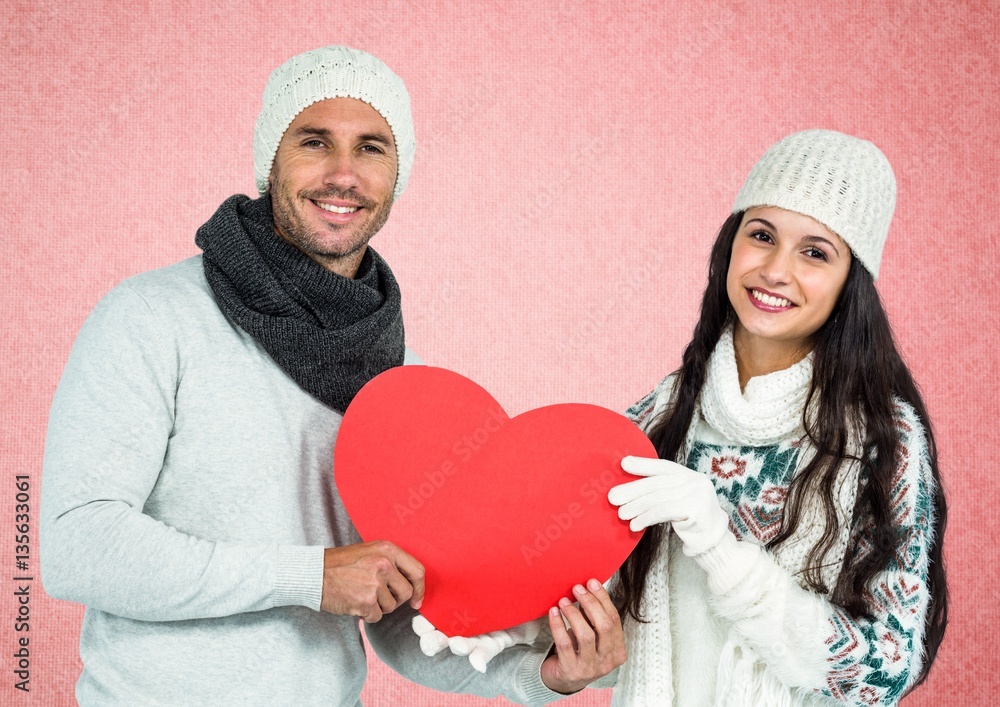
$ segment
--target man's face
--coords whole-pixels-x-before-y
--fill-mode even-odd
[[[312,104],[295,118],[279,144],[270,176],[270,188],[276,233],[326,268],[353,278],[369,240],[386,222],[391,209],[397,170],[397,154],[392,132],[384,118],[368,104],[351,98],[334,98]]]

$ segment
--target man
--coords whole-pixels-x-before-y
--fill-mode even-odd
[[[423,566],[390,542],[361,543],[333,485],[330,462],[342,412],[368,379],[411,358],[404,346],[399,290],[387,264],[366,244],[385,222],[410,173],[415,146],[408,95],[402,81],[376,58],[354,49],[328,47],[296,56],[273,72],[253,139],[259,200],[232,196],[196,234],[204,255],[129,279],[102,299],[80,332],[53,403],[46,446],[42,499],[42,574],[50,595],[87,604],[80,644],[83,667],[76,694],[83,704],[357,704],[366,672],[358,618],[369,622],[368,637],[384,659],[405,675],[437,688],[540,703],[577,689],[623,661],[620,623],[603,590],[587,592],[563,612],[577,635],[575,648],[557,614],[551,621],[557,648],[520,646],[499,655],[484,676],[456,655],[423,656],[409,624],[423,596]]]

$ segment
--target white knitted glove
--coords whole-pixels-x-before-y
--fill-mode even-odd
[[[500,630],[472,637],[449,637],[435,628],[423,615],[417,614],[412,621],[412,628],[420,638],[421,651],[426,655],[432,656],[443,650],[446,645],[455,655],[468,656],[471,664],[478,672],[485,673],[488,663],[496,656],[505,649],[518,644],[532,644],[548,622],[545,617],[524,623],[506,630]]]
[[[717,546],[729,532],[729,517],[719,504],[713,484],[707,476],[667,460],[627,456],[622,460],[621,466],[627,472],[644,478],[615,486],[609,491],[608,498],[613,505],[619,506],[618,514],[621,519],[630,520],[630,529],[637,531],[655,524],[670,522],[682,543],[685,554],[695,556]]]
[[[413,618],[411,624],[413,630],[420,639],[420,647],[422,652],[429,657],[435,655],[448,646],[448,637],[443,633],[439,631],[422,615],[418,613]]]

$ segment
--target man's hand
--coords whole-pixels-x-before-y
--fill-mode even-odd
[[[587,583],[587,589],[580,585],[573,588],[579,604],[579,608],[566,598],[560,599],[559,608],[553,607],[549,612],[548,619],[554,642],[555,653],[546,658],[541,667],[541,677],[544,684],[553,691],[568,694],[579,690],[623,664],[626,658],[624,635],[619,615],[603,586],[594,578]],[[570,626],[567,631],[563,617]]]
[[[408,600],[414,609],[418,609],[424,596],[424,566],[414,558],[389,541],[376,541],[333,548],[326,548],[324,558],[324,573],[321,609],[330,613],[357,616],[369,623],[376,622]]]

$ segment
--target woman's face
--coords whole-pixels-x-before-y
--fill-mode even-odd
[[[849,247],[842,239],[813,218],[777,207],[754,207],[745,212],[733,244],[727,279],[727,293],[738,318],[737,335],[745,344],[764,344],[769,351],[784,351],[791,357],[803,355],[812,348],[811,338],[830,316],[846,280],[852,257]]]

